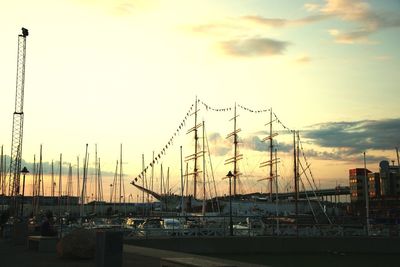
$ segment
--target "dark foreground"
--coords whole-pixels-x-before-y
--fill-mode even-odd
[[[12,244],[9,240],[0,239],[0,266],[5,267],[18,267],[28,266],[35,267],[90,267],[95,266],[95,260],[78,260],[62,259],[58,258],[56,253],[46,253],[28,250],[26,246]],[[123,257],[123,266],[140,266],[147,267],[160,265],[159,259],[154,257],[150,257],[138,254],[126,252],[124,250]]]
[[[252,254],[228,253],[196,255],[157,249],[147,248],[131,245],[124,245],[123,252],[123,267],[127,266],[132,267],[136,266],[145,267],[160,266],[160,258],[198,257],[210,259],[212,258],[232,263],[236,266],[249,267],[265,266],[280,267],[290,267],[315,266],[328,267],[339,266],[343,267],[350,266],[376,267],[377,266],[383,267],[388,266],[392,267],[399,266],[400,258],[400,254],[365,253],[361,254],[353,253],[336,253],[331,252],[321,253],[264,253]],[[0,239],[0,267],[11,267],[23,266],[42,267],[95,267],[95,260],[81,260],[61,259],[57,257],[56,253],[46,253],[28,250],[26,246],[19,245],[15,245],[9,240]]]

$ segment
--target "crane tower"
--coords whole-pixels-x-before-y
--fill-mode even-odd
[[[24,112],[23,114],[24,94],[25,72],[26,46],[26,38],[29,34],[27,29],[22,28],[22,34],[18,34],[18,42],[17,65],[16,87],[15,102],[15,110],[13,114],[12,140],[11,149],[10,170],[9,191],[9,195],[14,197],[14,205],[16,205],[16,198],[19,194],[20,188],[20,178],[21,166],[22,152],[23,130]]]

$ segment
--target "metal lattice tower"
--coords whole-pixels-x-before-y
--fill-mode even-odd
[[[25,72],[26,46],[26,38],[28,35],[28,30],[22,27],[22,34],[18,35],[18,45],[17,68],[16,85],[15,106],[15,110],[13,114],[12,142],[11,149],[10,172],[9,195],[14,197],[19,195],[20,187],[20,178],[21,164],[22,152],[23,130],[24,112],[23,114],[24,94]]]

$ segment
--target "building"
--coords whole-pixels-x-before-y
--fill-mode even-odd
[[[399,198],[400,196],[400,166],[392,165],[390,165],[388,161],[385,160],[380,162],[379,166],[380,166],[381,191],[383,197],[386,198]]]
[[[356,202],[365,201],[365,181],[366,175],[368,175],[372,172],[367,169],[363,168],[356,168],[354,169],[350,169],[349,172],[350,195],[350,197],[351,202]]]
[[[373,172],[369,173],[368,174],[368,181],[369,195],[370,199],[377,199],[381,198],[381,186],[380,173],[378,172],[371,173]]]

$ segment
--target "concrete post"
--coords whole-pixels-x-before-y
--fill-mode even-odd
[[[122,258],[123,250],[123,232],[105,231],[98,231],[96,234],[96,252],[95,257],[96,267],[122,267],[122,263],[123,257]]]

